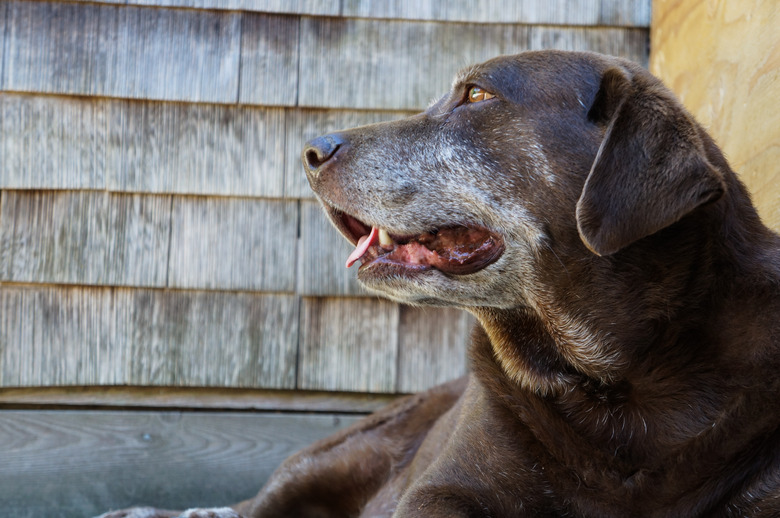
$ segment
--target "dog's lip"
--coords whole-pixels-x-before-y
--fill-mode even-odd
[[[383,245],[377,242],[366,243],[364,238],[370,235],[375,236],[377,226],[368,224],[342,211],[326,205],[326,211],[340,232],[354,245],[360,249],[353,253],[348,261],[348,266],[359,259],[362,263],[361,270],[369,266],[381,266],[381,270],[403,271],[413,273],[434,269],[453,275],[464,275],[474,273],[493,263],[502,255],[505,248],[503,238],[498,234],[478,225],[452,224],[418,234],[401,234],[384,231]],[[388,238],[393,240],[391,245],[385,242]]]

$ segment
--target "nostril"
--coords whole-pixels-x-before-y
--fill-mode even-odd
[[[344,141],[335,135],[327,135],[313,139],[307,144],[304,150],[303,156],[303,160],[308,169],[312,171],[319,169],[323,165],[331,159],[342,146]]]

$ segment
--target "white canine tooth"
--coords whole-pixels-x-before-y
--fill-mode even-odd
[[[382,229],[379,229],[379,239],[380,245],[385,246],[393,246],[394,244],[393,240],[392,239],[386,230]]]

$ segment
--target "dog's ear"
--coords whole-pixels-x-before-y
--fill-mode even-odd
[[[576,216],[580,237],[589,249],[599,255],[609,255],[674,223],[701,205],[718,199],[726,189],[722,174],[711,165],[706,156],[696,123],[664,87],[646,78],[636,81],[622,68],[612,67],[603,74],[599,90],[587,116],[595,123],[606,125],[605,134],[577,205]]]

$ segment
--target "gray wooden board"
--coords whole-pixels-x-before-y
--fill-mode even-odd
[[[398,392],[418,392],[465,374],[467,366],[467,349],[470,339],[470,332],[475,320],[471,315],[462,310],[446,308],[419,308],[401,305],[400,312],[399,341]]]
[[[314,195],[310,188],[304,172],[301,157],[305,143],[318,136],[339,130],[380,122],[398,119],[409,115],[414,112],[369,111],[304,109],[288,109],[287,114],[287,129],[285,169],[285,196],[293,198],[306,198],[313,199]]]
[[[340,0],[126,0],[127,4],[158,6],[167,6],[210,9],[220,9],[298,14],[325,16],[338,16],[340,9]]]
[[[290,292],[295,291],[295,280],[298,222],[298,202],[292,201],[234,198],[174,197],[170,252],[169,287]]]
[[[363,414],[375,411],[403,396],[396,394],[380,394],[345,392],[213,387],[111,386],[90,386],[0,387],[0,409],[79,409],[90,408],[113,409],[143,409],[265,411],[335,413]]]
[[[102,100],[0,93],[0,188],[26,189],[43,188],[72,189],[105,189],[106,160],[108,151],[106,125],[106,104]],[[7,8],[4,4],[0,10]]]
[[[380,2],[369,0],[343,0],[343,8],[342,15],[346,17],[452,21],[476,23],[514,23],[556,25],[633,26],[650,27],[651,0],[525,0],[521,1],[469,0],[460,0],[443,2],[435,0],[398,0],[390,2]]]
[[[164,286],[166,279],[171,203],[169,196],[122,195],[91,191],[7,191],[2,191],[0,211],[0,279],[8,281],[80,284],[152,286]]]
[[[162,193],[181,193],[273,197],[281,197],[283,193],[285,114],[283,109],[175,103],[124,101],[108,101],[110,117],[109,134],[110,161],[106,175],[109,190]]]
[[[453,76],[458,69],[500,55],[541,48],[561,48],[607,52],[647,63],[647,29],[623,29],[472,24],[355,19],[315,18],[303,17],[301,23],[301,36],[299,90],[299,105],[309,107],[343,107],[347,108],[412,110],[423,108],[447,91]]]
[[[451,21],[489,23],[560,24],[564,25],[635,26],[648,27],[650,23],[651,0],[526,0],[519,2],[512,0],[452,0],[445,2],[437,0],[399,0],[379,2],[370,0],[276,0],[97,0],[101,3],[122,3],[141,5],[217,9],[226,9],[297,14],[336,16],[340,14],[347,17]]]
[[[0,386],[137,385],[294,388],[298,337],[298,300],[293,296],[72,287],[20,287],[2,286],[0,292]]]
[[[248,14],[243,15],[242,26],[241,69],[240,90],[239,101],[243,103],[271,105],[282,105],[295,106],[297,102],[300,16],[275,16]]]
[[[18,518],[85,518],[108,510],[139,504],[178,509],[199,506],[224,506],[254,496],[275,468],[293,452],[358,420],[357,416],[250,413],[63,411],[5,411],[0,411],[0,496],[3,516]]]
[[[236,103],[238,93],[240,46],[240,14],[236,13],[50,2],[12,1],[9,6],[1,88],[5,90],[97,95],[136,98]]]
[[[301,233],[299,246],[298,293],[305,295],[335,296],[350,295],[367,295],[368,293],[357,281],[357,265],[347,269],[345,265],[348,256],[354,248],[330,223],[318,202],[303,200],[301,204]]]
[[[303,298],[300,330],[301,336],[298,388],[305,389],[374,392],[396,392],[399,308],[397,304],[381,299],[321,298]]]

